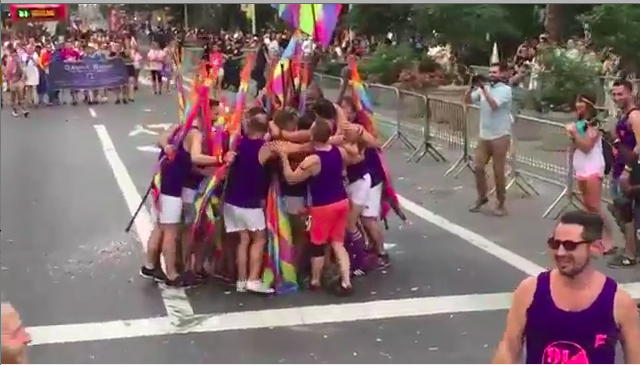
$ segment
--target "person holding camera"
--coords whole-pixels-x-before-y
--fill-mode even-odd
[[[512,88],[501,80],[505,67],[499,64],[492,64],[490,68],[487,83],[480,77],[474,76],[471,81],[471,87],[465,94],[465,103],[478,105],[480,112],[478,143],[474,153],[474,170],[478,197],[470,212],[479,212],[482,206],[488,203],[488,188],[486,179],[485,168],[489,161],[492,160],[497,198],[497,204],[493,212],[494,216],[504,216],[506,212],[505,204],[506,196],[506,179],[505,172],[507,156],[511,144],[512,124],[511,112],[512,102]]]

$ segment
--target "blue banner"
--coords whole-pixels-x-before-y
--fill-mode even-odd
[[[52,61],[49,66],[49,72],[47,80],[47,87],[53,90],[65,89],[84,90],[91,89],[114,88],[122,86],[126,84],[128,80],[128,75],[126,67],[122,59],[117,58],[110,60],[95,60],[87,59],[77,62],[66,62],[59,60]]]

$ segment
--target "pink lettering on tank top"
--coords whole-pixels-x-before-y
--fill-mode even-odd
[[[579,345],[577,343],[564,341],[558,341],[549,345],[545,348],[541,362],[543,364],[590,364],[586,351]]]

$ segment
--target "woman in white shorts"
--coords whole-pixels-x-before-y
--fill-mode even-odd
[[[582,198],[582,203],[585,209],[591,212],[600,213],[602,187],[602,183],[605,173],[605,162],[603,150],[603,141],[598,122],[595,118],[597,111],[594,104],[595,97],[580,95],[576,98],[575,107],[578,120],[567,126],[566,130],[573,143],[573,150],[572,161],[575,181]],[[610,253],[614,250],[610,224],[605,224],[605,233],[602,244],[605,253]]]

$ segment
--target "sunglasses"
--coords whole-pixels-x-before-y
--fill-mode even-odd
[[[561,245],[564,249],[564,250],[569,252],[572,251],[576,250],[577,247],[582,244],[587,244],[592,242],[588,241],[580,241],[562,240],[558,240],[552,237],[550,237],[547,242],[549,248],[553,250],[558,250]]]

